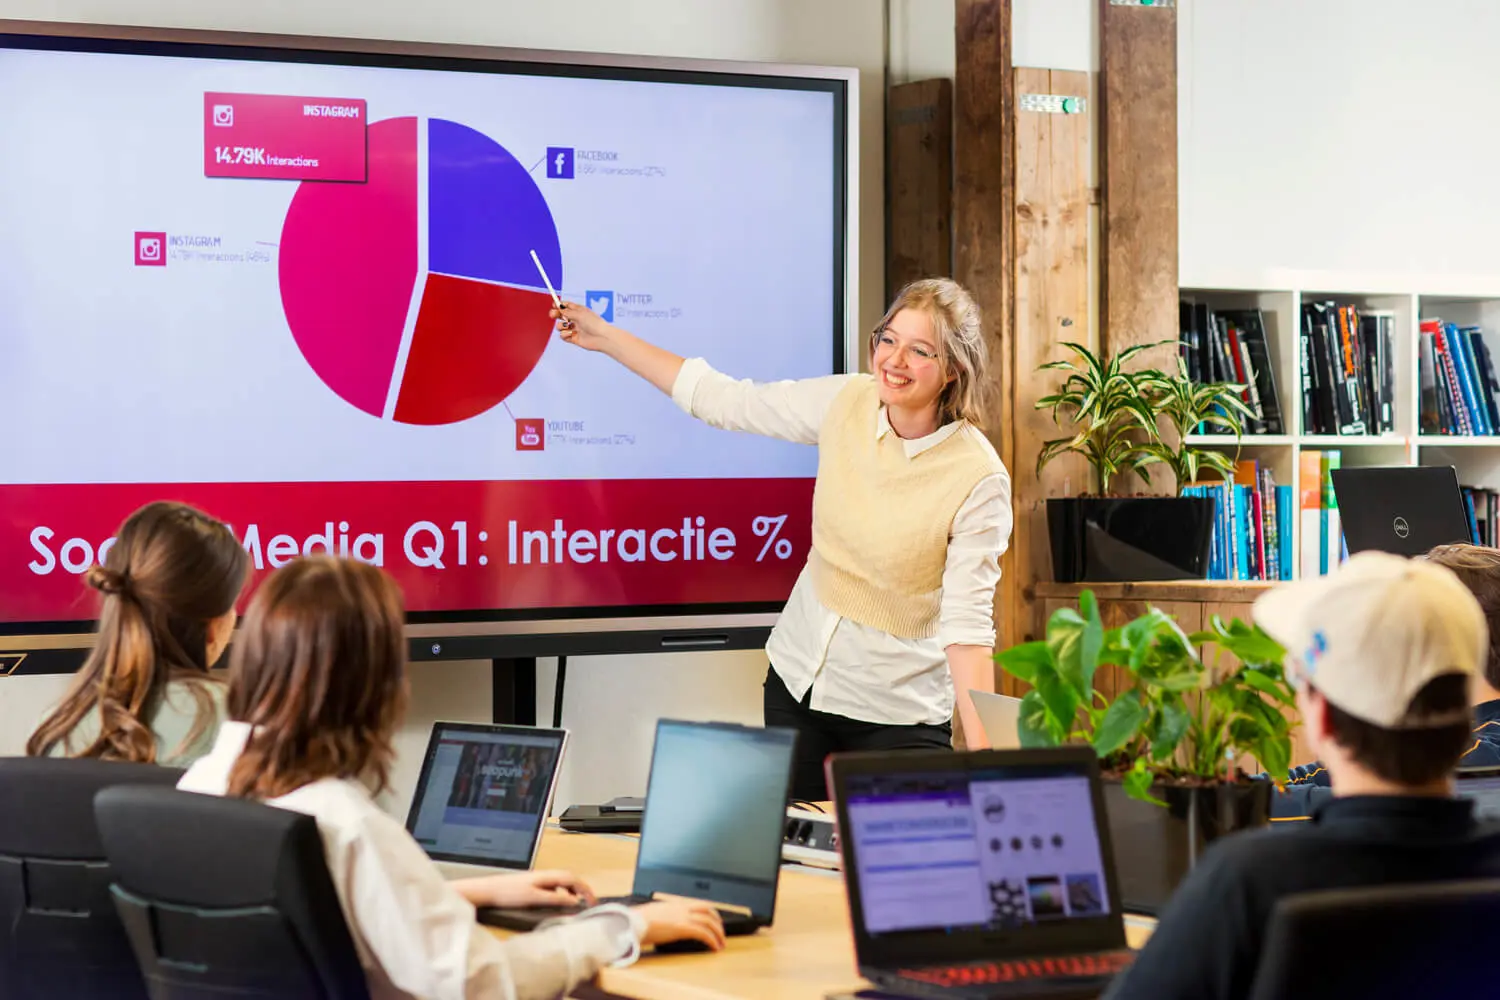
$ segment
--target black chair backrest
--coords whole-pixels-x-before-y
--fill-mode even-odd
[[[1500,925],[1500,878],[1439,883],[1395,884],[1356,889],[1318,891],[1284,898],[1276,907],[1253,984],[1252,1000],[1351,997],[1367,1000],[1490,996],[1500,983],[1500,950],[1487,945],[1487,934]]]
[[[87,1000],[145,1000],[146,992],[110,892],[111,875],[96,828],[93,805],[97,791],[116,784],[174,785],[183,773],[180,769],[86,759],[0,757],[0,996],[9,1000],[38,1000],[65,997]]]
[[[101,791],[94,804],[98,828],[115,877],[114,896],[153,1000],[212,1000],[262,998],[281,1000],[366,1000],[369,990],[327,866],[316,822],[311,816],[253,802],[158,788],[120,787]]]

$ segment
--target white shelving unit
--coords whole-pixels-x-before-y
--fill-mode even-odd
[[[1372,292],[1328,291],[1312,283],[1303,289],[1180,288],[1181,300],[1208,304],[1214,310],[1258,308],[1262,311],[1286,433],[1281,435],[1245,435],[1239,442],[1240,458],[1253,459],[1272,471],[1278,485],[1291,485],[1294,504],[1301,495],[1299,454],[1305,450],[1340,450],[1343,468],[1420,464],[1454,466],[1461,485],[1500,488],[1500,436],[1423,435],[1419,433],[1420,389],[1418,374],[1419,321],[1433,318],[1464,325],[1479,325],[1492,355],[1500,359],[1500,288],[1473,295],[1382,290]],[[1302,423],[1300,320],[1303,302],[1329,301],[1392,313],[1396,410],[1394,434],[1353,436],[1304,434]],[[1220,435],[1191,435],[1187,443],[1233,452],[1236,443]],[[1299,576],[1301,543],[1300,517],[1293,515],[1293,573]]]

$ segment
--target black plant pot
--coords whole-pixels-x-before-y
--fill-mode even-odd
[[[1215,510],[1214,499],[1198,497],[1169,497],[1093,498],[1079,497],[1047,500],[1047,515],[1054,580],[1060,583],[1204,579],[1208,574]]]
[[[1130,911],[1157,915],[1208,844],[1219,837],[1246,829],[1263,826],[1268,822],[1272,788],[1270,781],[1247,781],[1203,787],[1152,786],[1151,794],[1169,804],[1164,807],[1130,798],[1119,781],[1106,779],[1104,786],[1106,810],[1124,907]]]

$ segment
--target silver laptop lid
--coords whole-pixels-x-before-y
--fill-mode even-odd
[[[553,795],[568,735],[566,730],[520,726],[437,722],[433,728],[407,820],[407,829],[432,859],[525,870],[533,865]]]

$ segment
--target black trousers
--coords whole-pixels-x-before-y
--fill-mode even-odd
[[[810,706],[811,688],[800,702],[793,698],[773,667],[768,671],[764,686],[764,725],[793,728],[797,733],[792,779],[792,798],[820,802],[829,798],[824,771],[824,759],[833,752],[952,748],[952,723],[939,724],[889,725],[859,721],[839,715],[812,710]]]

